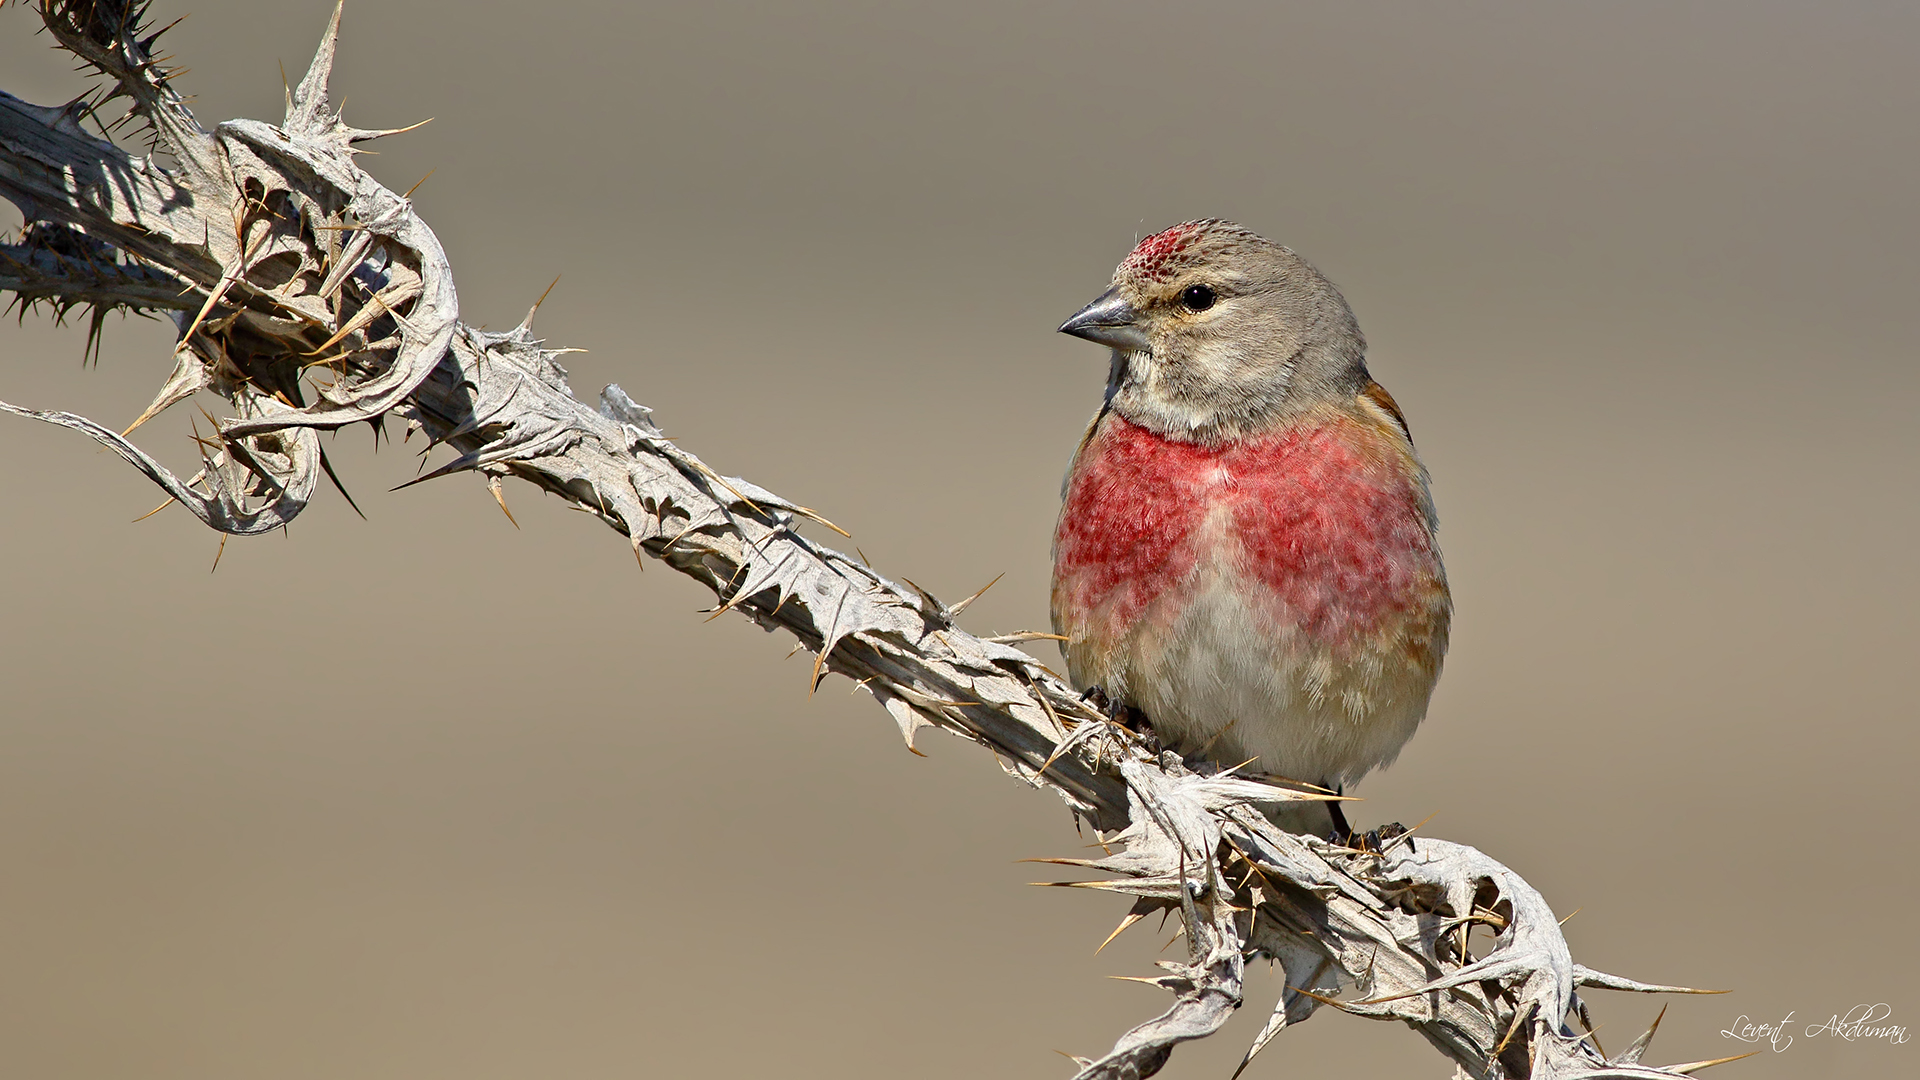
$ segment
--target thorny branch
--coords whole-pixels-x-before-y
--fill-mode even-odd
[[[0,285],[18,304],[92,308],[94,336],[104,311],[168,312],[179,331],[171,372],[141,421],[202,390],[226,399],[232,414],[203,446],[203,469],[184,481],[125,438],[83,417],[0,403],[0,409],[76,429],[117,452],[214,529],[240,535],[281,528],[303,510],[325,465],[315,431],[396,416],[459,455],[423,479],[466,471],[526,480],[585,509],[628,537],[636,554],[658,559],[711,588],[719,606],[794,637],[816,654],[815,681],[832,671],[859,681],[895,719],[910,748],[919,730],[934,726],[986,745],[1013,776],[1056,791],[1115,853],[1096,860],[1055,860],[1112,875],[1076,884],[1135,897],[1124,927],[1155,911],[1178,913],[1189,952],[1151,981],[1176,995],[1168,1011],[1127,1031],[1103,1057],[1079,1060],[1081,1078],[1145,1077],[1159,1071],[1178,1042],[1212,1035],[1242,1003],[1245,961],[1263,955],[1283,964],[1288,987],[1245,1060],[1323,1004],[1365,1017],[1404,1020],[1471,1077],[1675,1077],[1713,1062],[1654,1068],[1638,1064],[1651,1033],[1609,1058],[1593,1041],[1582,989],[1694,992],[1609,976],[1574,963],[1547,902],[1515,873],[1472,848],[1428,838],[1360,852],[1277,829],[1259,807],[1311,796],[1153,754],[1023,652],[955,627],[958,610],[802,536],[795,524],[818,515],[741,479],[722,477],[670,441],[617,385],[603,390],[597,411],[574,398],[563,369],[527,323],[501,334],[461,324],[450,265],[435,236],[409,204],[354,164],[351,146],[389,133],[347,127],[327,100],[339,10],[278,125],[240,119],[203,129],[174,90],[147,23],[149,0],[39,0],[38,12],[55,39],[102,79],[97,91],[60,107],[33,106],[0,92],[0,193],[23,211],[27,224],[14,244],[0,244]],[[145,133],[151,152],[140,156],[81,128],[83,120]],[[1472,954],[1474,925],[1493,930],[1491,946]]]

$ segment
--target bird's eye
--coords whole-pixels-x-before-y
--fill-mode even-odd
[[[1206,310],[1216,303],[1217,296],[1212,287],[1202,284],[1188,286],[1181,294],[1181,302],[1189,311],[1198,312]]]

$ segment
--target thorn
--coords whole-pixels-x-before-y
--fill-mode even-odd
[[[103,329],[107,308],[96,305],[90,318],[87,341],[83,347],[83,367],[85,366],[90,352],[93,366],[97,369],[99,365],[100,354],[103,343]]]
[[[1586,1034],[1581,1038],[1590,1039],[1594,1048],[1603,1059],[1609,1057],[1596,1036],[1600,1025],[1593,1024],[1585,1002],[1576,995],[1572,999],[1572,1010],[1586,1030]]]
[[[408,190],[402,197],[403,201],[409,199],[414,192],[430,178],[437,169],[437,166]]]
[[[696,459],[689,463],[694,465],[702,476],[724,488],[743,504],[750,508],[754,513],[766,516],[766,511],[742,494],[718,474]]]
[[[1030,674],[1026,674],[1026,681],[1051,721],[1055,730],[1060,732],[1063,740],[1070,735],[1065,725],[1052,706],[1045,693],[1038,687],[1037,683]],[[1049,757],[1047,763],[1049,766],[1058,753],[1057,749]],[[1040,772],[1044,773],[1044,766]]]
[[[520,325],[519,330],[529,330],[532,326],[535,315],[559,281],[561,276],[557,275],[532,306]]]
[[[1761,1051],[1754,1051],[1748,1053],[1734,1056],[1667,1066],[1667,1071],[1687,1075],[1717,1065],[1732,1062],[1753,1056]]]
[[[310,361],[300,366],[302,370],[320,366],[327,366],[346,359],[354,354],[352,349],[332,356]],[[344,375],[337,372],[336,375]]]
[[[1566,916],[1558,920],[1558,925],[1563,926],[1583,909],[1583,906],[1575,909]]]
[[[138,518],[132,520],[134,524],[145,520],[157,514],[171,505],[177,500],[170,495],[168,499],[152,510]]]
[[[1623,1056],[1631,1058],[1636,1063],[1655,1035],[1667,1010],[1667,1005],[1663,1004],[1662,1008],[1647,1030],[1630,1046]]]
[[[220,283],[209,292],[206,300],[184,333],[180,335],[179,340],[183,344],[189,340],[224,294],[227,288],[232,282],[233,278],[223,273]],[[193,286],[189,286],[189,292]]]
[[[1537,1007],[1537,1003],[1529,999],[1524,1008],[1517,1010],[1506,1033],[1493,1049],[1493,1056],[1497,1056],[1505,1048],[1518,1032],[1525,1022],[1530,1018]]]
[[[520,529],[516,520],[505,502],[502,487],[498,477],[488,477],[488,487],[499,506],[517,530]],[[638,555],[638,550],[636,546],[636,555]]]
[[[1095,951],[1096,957],[1109,944],[1132,925],[1145,917],[1144,913],[1130,912],[1101,944]]]
[[[827,666],[829,656],[842,640],[852,635],[843,635],[837,639],[832,632],[837,628],[846,597],[843,593],[841,599],[822,632],[823,642],[813,664],[808,695],[811,698],[830,670]]]
[[[1037,775],[1043,776],[1059,757],[1068,747],[1072,740],[1071,735],[1058,742],[1038,771]],[[1047,711],[1052,715],[1051,705],[1047,705]],[[1059,722],[1057,716],[1055,716],[1056,726]],[[1094,721],[1082,721],[1088,723]],[[1042,701],[1046,701],[1043,696]]]
[[[852,534],[817,512],[808,507],[796,505],[792,506],[794,511],[809,519],[830,529],[845,538],[851,538]]]
[[[151,407],[138,417],[124,430],[120,434],[123,439],[128,437],[131,433],[157,414]]]
[[[334,487],[346,500],[350,506],[363,521],[368,519],[336,474],[323,448],[320,453],[320,463],[325,474]]]
[[[230,534],[222,533],[215,559],[209,573],[216,572]]]
[[[695,527],[690,524],[663,546],[663,553],[669,551],[688,535],[694,531]]]
[[[429,117],[411,125],[397,129],[363,130],[355,130],[350,137],[350,142],[357,143],[369,141],[391,135],[406,133],[417,129],[433,121],[435,117]],[[361,150],[356,147],[353,152],[359,153],[378,154],[374,151]],[[340,108],[344,109],[345,103],[344,99]]]
[[[948,607],[946,613],[949,618],[956,617],[1006,575],[1004,571],[975,593]]]
[[[153,44],[158,38],[177,26],[188,17],[183,15],[142,40],[140,44],[142,51],[150,51]],[[283,70],[283,82],[284,80],[284,68]]]
[[[1284,989],[1301,995],[1326,1005],[1334,1007],[1343,1011],[1350,1011],[1347,1005],[1337,999],[1319,994],[1303,988],[1285,985]]]
[[[1437,809],[1421,821],[1387,843],[1380,851],[1383,856],[1404,840],[1410,844],[1414,833],[1432,820],[1438,813]],[[1561,920],[1563,925],[1565,920]]]
[[[1120,975],[1110,975],[1106,978],[1119,981],[1131,981],[1159,988],[1160,984],[1159,980],[1154,978]]]

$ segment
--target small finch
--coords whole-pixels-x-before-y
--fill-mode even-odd
[[[1164,746],[1187,755],[1340,791],[1396,757],[1424,717],[1447,647],[1451,608],[1426,475],[1397,404],[1367,372],[1362,333],[1338,289],[1293,251],[1227,221],[1187,222],[1146,238],[1118,266],[1109,289],[1059,328],[1113,349],[1104,403],[1085,433],[1066,479],[1054,544],[1052,616],[1075,688],[1100,692],[1117,713],[1142,714]],[[1338,803],[1302,804],[1275,819],[1297,830],[1349,832]]]

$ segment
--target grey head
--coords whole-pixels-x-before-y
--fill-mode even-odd
[[[1229,221],[1211,219],[1187,222],[1147,237],[1118,265],[1109,289],[1063,324],[1059,331],[1109,346],[1113,351],[1106,404],[1124,418],[1169,438],[1213,444],[1263,430],[1323,403],[1348,401],[1370,382],[1364,362],[1365,341],[1348,306],[1332,283],[1291,250]]]

